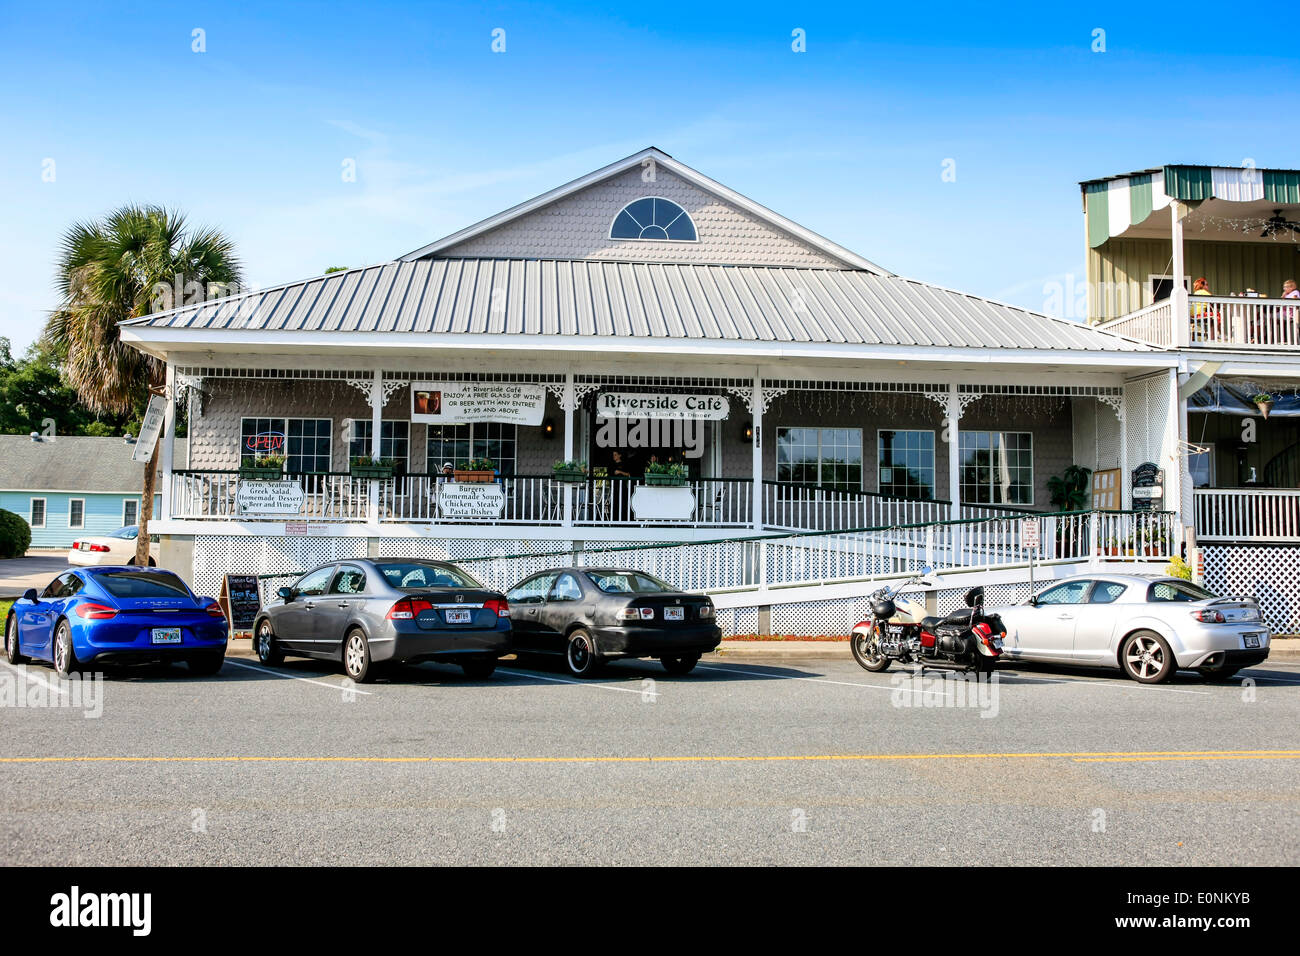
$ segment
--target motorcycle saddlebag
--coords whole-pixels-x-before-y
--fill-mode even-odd
[[[927,630],[923,630],[920,635],[920,643],[923,648],[931,649],[935,646],[936,640],[935,634]]]

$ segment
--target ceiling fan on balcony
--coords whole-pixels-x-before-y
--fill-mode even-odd
[[[1293,233],[1300,234],[1300,223],[1286,219],[1282,214],[1282,209],[1275,209],[1273,216],[1266,220],[1260,238],[1275,236],[1288,230]]]

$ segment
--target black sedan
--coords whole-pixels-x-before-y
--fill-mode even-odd
[[[527,578],[507,593],[514,611],[514,644],[518,654],[563,654],[572,674],[588,677],[610,659],[657,657],[670,674],[686,674],[694,668],[702,654],[714,650],[721,642],[721,633],[715,622],[714,605],[708,596],[683,592],[644,572],[624,569],[571,567],[547,570]]]
[[[504,595],[486,588],[456,566],[444,562],[395,558],[350,560],[324,565],[302,576],[291,586],[279,588],[278,597],[259,610],[254,627],[254,647],[263,665],[279,665],[287,654],[341,662],[347,675],[360,683],[371,679],[377,664],[430,661],[457,663],[471,679],[487,678],[494,671],[498,657],[511,652],[511,610]]]

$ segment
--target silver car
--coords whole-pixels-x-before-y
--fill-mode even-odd
[[[1000,615],[1007,632],[1003,647],[1004,659],[1117,668],[1141,683],[1157,683],[1167,680],[1179,669],[1194,669],[1207,678],[1227,679],[1243,668],[1263,662],[1269,654],[1270,636],[1253,597],[1219,597],[1190,581],[1155,575],[1098,573],[1079,575],[1057,580],[1020,605],[989,610]]]

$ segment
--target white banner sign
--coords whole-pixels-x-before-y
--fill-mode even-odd
[[[442,517],[457,519],[498,519],[503,511],[505,497],[503,488],[499,483],[443,482],[438,485],[438,508]]]
[[[236,496],[237,511],[241,514],[297,514],[301,512],[305,497],[303,489],[299,482],[290,480],[265,480],[243,479],[237,483]]]
[[[545,407],[545,386],[535,384],[478,382],[413,382],[411,386],[412,411],[410,420],[417,423],[438,424],[456,424],[480,422],[493,422],[537,426],[541,424]]]
[[[686,521],[693,518],[696,506],[696,498],[692,489],[687,487],[666,487],[637,485],[631,496],[630,502],[634,520],[663,520]]]
[[[695,393],[671,394],[607,392],[598,395],[596,407],[597,418],[639,418],[723,420],[728,418],[730,409],[728,397],[711,394]]]
[[[166,405],[166,398],[160,395],[152,395],[143,418],[141,429],[132,452],[132,461],[148,462],[152,455],[162,428]]]

